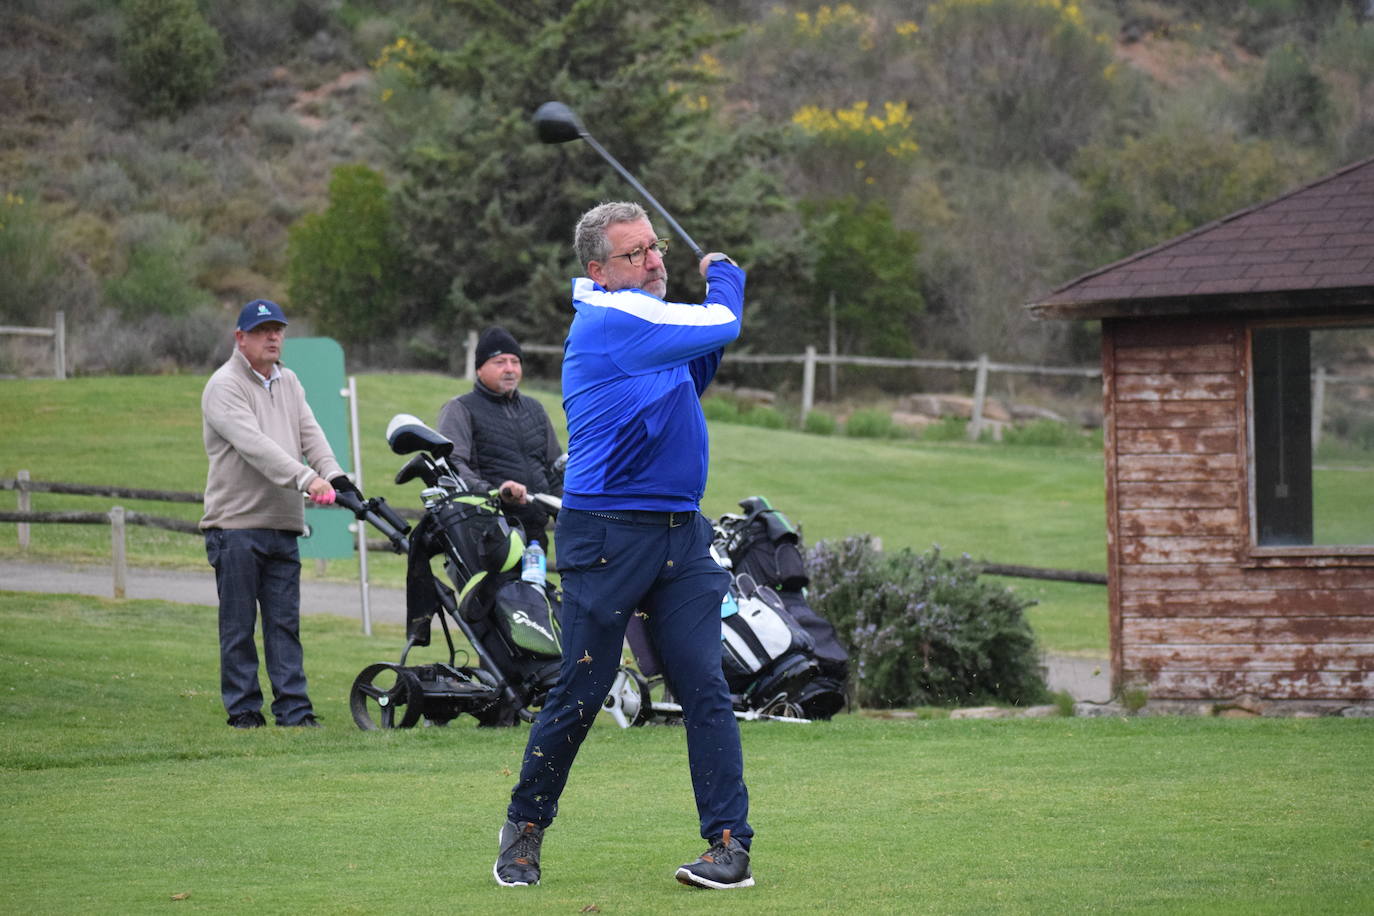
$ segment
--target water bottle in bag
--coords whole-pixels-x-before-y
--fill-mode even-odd
[[[547,564],[546,555],[536,539],[526,547],[522,557],[522,580],[530,583],[542,589],[546,584]]]

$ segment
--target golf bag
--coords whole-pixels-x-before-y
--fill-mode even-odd
[[[811,610],[805,599],[806,579],[799,530],[761,496],[742,500],[743,515],[723,515],[715,527],[711,553],[722,566],[734,572],[721,606],[722,665],[737,718],[800,722],[830,718],[847,705],[848,655],[831,624]],[[621,667],[604,707],[622,727],[676,719],[682,713],[664,685],[660,664],[643,624],[636,618],[630,621],[626,636],[638,668]]]
[[[809,582],[801,550],[801,532],[787,517],[773,508],[766,498],[759,496],[740,501],[743,514],[726,514],[716,523],[715,552],[734,572],[734,582],[722,610],[723,663],[731,689],[758,701],[789,706],[805,718],[827,719],[845,707],[849,657],[832,624],[815,613],[806,601],[805,589]],[[732,597],[738,610],[728,607]]]

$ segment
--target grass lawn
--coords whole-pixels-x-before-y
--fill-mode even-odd
[[[842,438],[719,423],[712,425],[712,470],[703,508],[712,517],[735,510],[739,499],[761,493],[802,526],[807,542],[867,532],[881,538],[886,548],[924,550],[937,543],[946,551],[998,563],[1102,571],[1105,567],[1105,523],[1102,457],[1096,450]],[[205,376],[159,376],[0,381],[0,478],[27,468],[34,479],[190,491],[203,489],[206,463],[201,442],[199,399]],[[396,486],[391,479],[402,461],[387,448],[383,432],[392,414],[408,411],[432,422],[444,401],[468,386],[444,375],[422,374],[366,374],[357,378],[365,490],[403,508],[419,506],[416,485]],[[1104,655],[1107,647],[1106,590],[1100,586],[1018,579],[995,580],[1041,602],[1028,613],[1043,646],[1050,651]],[[109,564],[109,531],[100,526],[34,525],[29,558]],[[128,541],[130,564],[204,569],[204,550],[198,538],[151,528],[130,527]],[[35,510],[106,510],[115,499],[33,494]],[[377,584],[401,585],[404,563],[389,554],[371,554],[370,579]],[[199,506],[118,499],[128,509],[155,515],[197,519]],[[0,556],[18,557],[14,524],[0,523]],[[356,560],[329,560],[326,577],[357,579]],[[566,445],[558,395],[532,389],[546,405]],[[13,494],[3,494],[0,505],[14,507]],[[318,575],[314,564],[307,562],[305,576]]]
[[[367,734],[354,728],[346,711],[347,686],[365,663],[395,655],[400,631],[384,628],[370,641],[343,618],[310,617],[303,624],[312,694],[327,726],[323,730],[228,729],[218,700],[214,611],[189,605],[0,593],[0,779],[7,828],[0,837],[0,900],[15,913],[440,913],[459,912],[610,913],[917,913],[1054,912],[1356,913],[1374,910],[1374,794],[1369,778],[1374,728],[1366,719],[1192,719],[917,720],[846,715],[807,726],[743,723],[759,886],[726,897],[679,886],[671,871],[700,852],[680,728],[657,726],[623,731],[602,721],[588,739],[545,845],[545,884],[533,889],[499,889],[490,876],[495,836],[527,735],[526,727],[479,731],[466,716],[449,727]]]

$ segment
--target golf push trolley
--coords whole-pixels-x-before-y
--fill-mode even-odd
[[[361,729],[408,728],[418,724],[445,725],[462,714],[471,714],[482,726],[513,726],[518,720],[532,721],[556,681],[561,661],[558,590],[550,584],[537,584],[521,579],[521,561],[526,547],[523,531],[503,516],[499,491],[471,493],[448,461],[454,444],[413,415],[400,414],[391,419],[385,436],[393,453],[412,456],[396,474],[396,484],[420,480],[423,511],[414,529],[379,497],[365,498],[358,492],[338,492],[338,504],[383,534],[394,552],[407,556],[406,609],[406,642],[397,663],[377,662],[361,670],[350,689],[349,704],[354,721]],[[448,651],[448,662],[406,664],[412,648],[430,645],[432,622],[437,615]],[[454,645],[450,618],[473,648],[476,664]],[[431,570],[431,560],[441,556],[449,585]],[[556,511],[557,497],[530,494]]]

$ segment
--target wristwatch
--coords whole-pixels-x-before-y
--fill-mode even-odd
[[[707,256],[708,262],[713,263],[721,261],[727,262],[735,266],[738,266],[736,262],[726,254],[719,252],[714,252]]]

